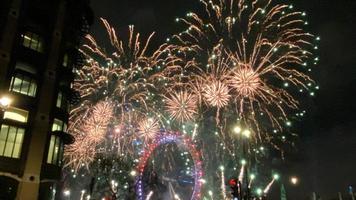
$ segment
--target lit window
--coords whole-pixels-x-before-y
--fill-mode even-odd
[[[69,58],[68,54],[65,54],[63,58],[62,66],[63,65],[65,67],[67,67],[69,63]]]
[[[64,121],[58,119],[54,119],[54,121],[52,127],[52,131],[66,131],[67,127],[67,124],[63,122]]]
[[[64,92],[59,91],[57,97],[56,103],[56,107],[69,112],[69,108],[67,99],[65,95],[65,94],[62,93]]]
[[[23,46],[24,46],[39,52],[43,52],[43,39],[37,34],[29,32],[25,32],[27,33],[21,35],[23,40]]]
[[[11,84],[9,90],[15,92],[34,97],[36,95],[37,85],[34,79],[31,78],[22,74],[16,74],[16,75],[12,77]]]
[[[12,107],[9,108],[5,110],[3,119],[8,119],[24,123],[26,123],[28,119],[28,116],[29,112],[25,110],[20,109]]]
[[[56,106],[57,108],[61,108],[62,106],[62,100],[63,96],[62,92],[59,92],[57,96]]]
[[[24,136],[25,132],[25,129],[7,125],[3,124],[2,126],[1,124],[0,139],[0,156],[15,158],[20,158],[23,141]]]
[[[47,158],[47,163],[56,165],[60,166],[62,162],[63,154],[63,146],[64,146],[62,142],[58,136],[52,135],[50,141]]]

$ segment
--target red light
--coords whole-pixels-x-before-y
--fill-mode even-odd
[[[229,185],[232,186],[236,186],[237,184],[237,183],[236,179],[230,179],[229,181]]]

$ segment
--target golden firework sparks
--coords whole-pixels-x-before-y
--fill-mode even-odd
[[[198,108],[197,101],[196,97],[193,94],[186,91],[180,91],[178,92],[174,92],[170,94],[171,95],[165,97],[165,102],[166,106],[165,106],[167,111],[170,115],[171,118],[180,122],[190,121],[194,119],[195,115],[199,114],[198,113],[197,108]]]

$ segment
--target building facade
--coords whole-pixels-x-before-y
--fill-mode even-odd
[[[74,138],[66,131],[70,106],[78,102],[78,94],[69,87],[74,78],[73,68],[78,67],[82,61],[78,48],[80,41],[88,32],[90,26],[93,22],[93,13],[87,0],[2,0],[0,8],[0,98],[8,98],[12,102],[1,109],[0,116],[0,200],[16,199],[18,200],[53,199],[60,194],[57,192],[61,186],[61,174],[64,145],[72,143]]]

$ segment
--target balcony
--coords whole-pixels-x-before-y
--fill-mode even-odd
[[[64,131],[53,131],[52,134],[60,137],[63,141],[65,145],[68,145],[74,143],[75,140],[73,136],[70,134]]]
[[[68,102],[72,105],[77,105],[80,101],[80,97],[81,99],[79,92],[73,89],[68,86],[61,85],[60,87],[60,91],[61,91],[66,95]]]

